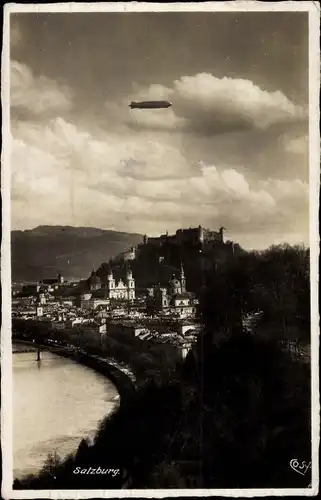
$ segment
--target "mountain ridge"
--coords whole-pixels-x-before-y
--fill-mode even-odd
[[[59,272],[68,279],[81,279],[88,276],[93,267],[99,267],[102,262],[107,262],[115,256],[131,247],[143,242],[143,235],[136,233],[129,233],[90,227],[58,226],[43,225],[32,229],[11,231],[12,280],[17,282],[21,281],[38,280],[46,278],[55,277]]]

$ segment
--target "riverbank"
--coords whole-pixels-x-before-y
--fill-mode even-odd
[[[29,341],[18,339],[13,339],[12,342],[32,347],[36,350],[39,348],[44,349],[55,354],[72,360],[78,363],[88,367],[107,378],[115,385],[120,397],[120,406],[135,392],[135,386],[129,375],[128,375],[115,365],[111,365],[108,361],[103,358],[85,353],[84,352],[70,349],[63,346],[59,347],[55,347],[44,344],[37,344]]]
[[[115,366],[108,363],[108,361],[88,354],[77,353],[77,355],[73,357],[66,352],[59,353],[55,352],[59,355],[72,359],[90,368],[104,376],[110,380],[115,386],[120,396],[120,404],[122,404],[135,392],[135,388],[134,384],[128,375]]]
[[[75,454],[81,441],[85,438],[90,444],[94,439],[101,423],[116,413],[119,405],[119,394],[114,383],[94,370],[65,357],[59,356],[48,351],[41,351],[41,363],[37,362],[37,352],[28,347],[26,351],[12,355],[13,381],[14,388],[12,406],[14,414],[13,439],[13,463],[14,477],[23,479],[29,474],[38,474],[45,464],[49,456],[56,454],[63,460],[70,454]]]

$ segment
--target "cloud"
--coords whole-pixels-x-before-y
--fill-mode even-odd
[[[107,102],[102,110],[77,109],[72,90],[49,78],[35,75],[27,65],[12,60],[11,67],[11,100],[12,114],[11,129],[13,140],[11,168],[12,174],[12,200],[13,228],[33,227],[42,224],[84,225],[154,234],[183,227],[203,225],[211,228],[227,226],[229,236],[248,246],[256,246],[255,233],[265,246],[281,238],[284,233],[300,235],[307,241],[308,200],[307,187],[294,167],[298,163],[301,169],[304,157],[297,155],[303,149],[302,138],[306,132],[290,130],[290,126],[304,119],[306,111],[290,101],[280,92],[268,93],[247,80],[214,77],[208,74],[181,77],[169,86],[154,85],[144,88],[134,84],[132,97],[118,102]],[[128,103],[132,99],[170,99],[174,107],[164,110],[130,110]],[[281,179],[289,164],[289,179]],[[246,237],[252,233],[252,241]]]
[[[234,131],[251,129],[266,130],[273,126],[307,119],[307,109],[292,102],[280,91],[269,92],[259,87],[249,80],[226,77],[218,78],[211,74],[201,73],[193,76],[184,76],[173,82],[172,87],[163,87],[159,85],[151,85],[145,88],[139,88],[136,84],[131,98],[135,100],[144,99],[167,99],[172,101],[174,107],[166,115],[161,113],[157,110],[139,114],[140,120],[138,126],[143,127],[156,127],[164,129],[189,130],[207,135],[224,133]]]
[[[13,227],[32,227],[40,223],[49,224],[92,225],[105,228],[116,226],[118,230],[144,232],[155,234],[166,230],[175,231],[179,226],[186,227],[201,224],[214,228],[224,224],[231,234],[246,234],[250,231],[261,233],[264,227],[266,245],[286,228],[289,233],[306,224],[308,211],[307,185],[298,179],[288,180],[272,179],[256,181],[228,165],[213,165],[203,162],[194,163],[172,144],[159,140],[147,142],[143,135],[136,137],[101,133],[100,137],[60,117],[43,124],[18,122],[13,124],[12,189]]]
[[[300,136],[302,137],[289,138],[285,137],[284,140],[284,145],[285,151],[296,155],[299,155],[308,154],[309,142],[308,136]]]
[[[21,43],[23,39],[22,32],[20,26],[20,24],[15,20],[13,15],[11,15],[10,30],[10,43],[12,48],[18,47]]]
[[[125,153],[119,173],[121,175],[139,181],[154,179],[158,180],[171,179],[179,179],[184,178],[191,174],[196,167],[190,164],[180,150],[169,144],[159,140],[145,141],[142,139],[134,141],[135,140],[128,141],[122,150]]]
[[[13,118],[17,117],[26,119],[38,117],[46,117],[69,111],[72,106],[72,94],[70,89],[66,86],[60,85],[55,81],[44,76],[35,76],[27,65],[13,60],[11,63],[10,86],[10,102]]]

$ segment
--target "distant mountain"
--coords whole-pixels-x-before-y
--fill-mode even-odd
[[[94,266],[99,267],[102,262],[107,262],[118,254],[135,245],[142,242],[144,236],[134,233],[126,233],[89,227],[51,226],[40,226],[34,229],[22,231],[11,231],[12,270],[12,281],[29,281],[55,277],[59,272],[68,279],[80,279],[88,276]]]

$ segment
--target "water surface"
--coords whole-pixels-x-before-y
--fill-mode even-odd
[[[79,443],[83,437],[93,437],[99,423],[106,415],[111,413],[117,404],[114,400],[117,394],[115,386],[107,379],[94,371],[71,360],[46,352],[41,353],[42,360],[39,364],[36,360],[36,352],[22,353],[13,353],[13,457],[14,479],[29,473],[36,473],[42,466],[49,453],[55,451],[62,457],[76,450]]]

